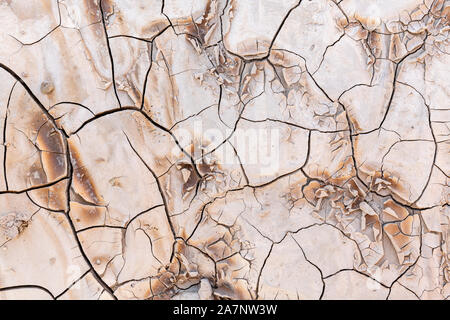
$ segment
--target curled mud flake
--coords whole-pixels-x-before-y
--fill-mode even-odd
[[[189,192],[193,190],[196,186],[200,178],[195,171],[191,163],[180,163],[178,164],[177,165],[177,169],[181,172],[183,179],[184,183],[182,187],[182,194],[185,195]]]
[[[371,17],[372,16],[367,17],[356,14],[355,16],[356,20],[357,20],[363,25],[364,29],[368,30],[369,31],[373,31],[380,26],[381,22],[381,21],[380,17],[375,17],[377,16]]]
[[[397,221],[405,219],[408,215],[408,210],[405,208],[397,204],[393,201],[391,200],[387,200],[383,205],[383,220],[387,222],[390,221]]]
[[[370,205],[365,202],[361,202],[359,206],[363,214],[361,219],[362,225],[360,229],[365,230],[368,225],[370,225],[373,231],[373,234],[375,241],[380,241],[382,236],[381,225],[381,223],[378,215]]]

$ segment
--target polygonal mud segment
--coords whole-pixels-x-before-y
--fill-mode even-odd
[[[381,21],[392,21],[400,18],[401,22],[407,22],[402,19],[406,12],[411,12],[424,2],[423,1],[417,0],[408,0],[401,3],[397,3],[393,4],[386,0],[383,1],[377,6],[370,5],[370,0],[357,1],[355,0],[345,0],[340,3],[341,8],[350,16],[354,17],[360,21],[367,29],[374,29],[380,25]],[[431,1],[425,1],[429,7]]]
[[[324,57],[324,59],[320,67],[314,75],[318,84],[328,95],[331,99],[336,100],[345,91],[357,85],[369,85],[373,76],[373,70],[369,68],[365,50],[360,43],[345,35],[333,46],[328,49]]]
[[[71,215],[78,222],[87,225],[83,220],[88,219],[92,221],[91,214],[101,214],[102,208],[106,208],[106,215],[109,223],[122,226],[135,215],[149,208],[162,203],[158,185],[153,174],[141,160],[132,147],[137,139],[145,139],[146,135],[138,135],[137,130],[149,130],[136,112],[135,118],[131,112],[122,112],[98,119],[84,127],[76,136],[72,136],[69,141],[73,171],[71,194],[71,201],[93,208],[80,216]],[[163,172],[162,163],[158,166],[157,155],[153,156],[153,151],[159,152],[164,150],[146,149],[152,153],[152,161],[148,161],[148,165],[152,166],[156,172]],[[92,136],[102,137],[102,142],[97,145],[98,141],[93,140]],[[138,120],[142,121],[140,126]],[[130,123],[129,130],[127,124]]]
[[[420,139],[432,141],[433,138],[429,122],[429,111],[421,95],[412,87],[408,85],[397,83],[393,97],[387,114],[382,126],[385,129],[394,132],[403,140],[409,140]]]
[[[135,217],[128,225],[123,242],[124,247],[123,256],[125,262],[118,278],[118,282],[122,283],[131,279],[139,279],[156,275],[161,267],[169,264],[172,254],[174,238],[163,206],[159,206]]]
[[[4,62],[25,80],[31,89],[46,106],[50,107],[62,102],[68,102],[58,114],[66,120],[67,126],[71,126],[73,122],[85,121],[89,115],[84,113],[86,107],[94,112],[104,111],[106,107],[117,105],[117,101],[112,84],[111,64],[102,25],[95,19],[98,6],[93,7],[85,6],[89,1],[85,2],[73,1],[57,2],[49,1],[45,9],[45,5],[33,14],[39,14],[39,11],[54,11],[53,27],[38,23],[38,17],[28,17],[26,24],[31,23],[37,25],[26,27],[26,34],[30,35],[23,39],[19,34],[11,44],[9,39],[0,54],[0,59]],[[5,38],[10,38],[17,32],[7,32],[16,27],[25,25],[19,22],[21,11],[9,11],[7,6],[1,13],[5,15],[4,22],[4,32]],[[85,18],[93,18],[93,21],[80,21]],[[41,13],[43,17],[50,18],[49,14]]]
[[[345,107],[351,122],[353,132],[357,133],[366,132],[379,128],[391,103],[391,98],[394,93],[394,64],[387,60],[379,60],[374,64],[375,72],[374,77],[370,86],[364,85],[357,85],[346,91],[340,96],[339,100]],[[360,98],[365,96],[365,100]]]
[[[206,53],[197,51],[196,48],[185,35],[178,35],[171,29],[169,29],[155,40],[153,56],[154,61],[146,85],[146,97],[149,113],[154,119],[169,128],[179,121],[183,120],[199,112],[207,107],[218,103],[220,94],[218,85],[207,78],[202,78],[202,74],[207,74],[214,66]],[[186,52],[181,56],[176,52]]]
[[[148,73],[151,69],[153,65],[152,57],[153,51],[153,44],[147,42],[131,38],[123,37],[116,37],[108,39],[111,50],[111,56],[114,61],[114,77],[117,90],[121,93],[119,97],[122,106],[134,106],[140,109],[144,104],[143,98],[146,81],[148,81]]]
[[[388,298],[388,300],[418,300],[418,297],[410,290],[403,286],[397,282],[391,287],[390,292]]]
[[[309,145],[310,133],[306,130],[289,126],[285,124],[277,124],[269,121],[254,123],[244,120],[239,123],[230,141],[235,147],[251,185],[262,185],[278,178],[298,171],[306,162],[310,146]]]
[[[447,100],[448,94],[445,89],[446,79],[446,75],[449,69],[449,59],[448,55],[442,54],[438,54],[428,58],[425,67],[425,79],[426,89],[424,95],[429,103],[434,109],[443,110],[448,109],[448,103],[444,102]]]
[[[6,289],[0,290],[0,299],[3,300],[51,300],[53,299],[52,295],[43,288],[37,287],[26,287],[24,288],[16,288]]]
[[[320,270],[306,259],[300,245],[288,234],[285,239],[280,243],[273,246],[263,268],[259,279],[258,296],[261,299],[317,299],[321,297],[324,286]],[[291,275],[286,278],[286,274]]]
[[[59,2],[50,1],[46,2],[29,3],[18,1],[19,2],[10,3],[2,7],[3,24],[2,27],[3,32],[13,37],[18,42],[22,44],[31,44],[36,42],[45,37],[50,32],[59,26],[61,19],[60,6]]]
[[[254,191],[254,199],[253,210],[244,213],[243,217],[255,226],[258,230],[271,239],[278,242],[285,234],[288,231],[294,232],[300,229],[319,222],[318,217],[312,215],[307,206],[303,206],[301,191],[306,180],[302,174],[297,174],[282,178],[263,188],[259,188]],[[273,201],[274,198],[279,201]]]
[[[274,48],[282,48],[290,51],[306,59],[306,63],[308,70],[312,73],[318,69],[325,53],[329,47],[339,40],[343,33],[343,28],[348,23],[344,15],[339,8],[334,2],[327,0],[317,0],[313,1],[302,1],[299,7],[292,11],[285,23],[274,43]]]
[[[80,240],[80,244],[96,273],[101,276],[104,282],[111,286],[115,285],[120,272],[123,268],[124,262],[123,253],[124,249],[123,239],[125,231],[121,228],[97,227],[78,232],[78,236]]]
[[[22,193],[20,194],[4,194],[0,195],[2,202],[0,220],[0,243],[2,246],[22,233],[28,225],[29,220],[33,217],[34,214],[38,212],[40,208],[31,202],[27,197],[26,193]]]
[[[342,299],[347,300],[353,300],[357,299],[366,300],[374,299],[381,300],[387,297],[389,289],[370,277],[361,274],[355,271],[349,270],[344,270],[325,279],[325,289],[323,299],[330,300]]]
[[[92,274],[90,271],[86,273],[79,279],[66,289],[66,291],[61,294],[56,299],[63,300],[96,300],[100,299],[103,293],[105,292],[103,287],[99,283],[96,278]]]
[[[29,220],[24,219],[18,227],[18,234],[10,241],[3,243],[0,252],[0,263],[2,267],[0,281],[0,287],[5,288],[20,285],[33,285],[47,289],[55,297],[61,293],[89,269],[81,254],[66,217],[60,213],[52,213],[39,208]],[[34,263],[26,263],[30,258]],[[17,252],[22,252],[18,256]]]
[[[417,200],[421,195],[428,182],[428,177],[430,176],[433,165],[433,156],[435,148],[434,144],[430,142],[424,142],[419,141],[415,142],[405,142],[397,144],[391,148],[390,153],[385,157],[382,169],[386,171],[391,172],[403,178],[401,183],[405,189],[409,189],[409,194],[408,192],[401,194],[401,197],[411,203]],[[406,159],[400,162],[398,159]]]
[[[403,140],[394,132],[382,130],[378,134],[374,132],[366,135],[359,135],[355,141],[355,155],[356,165],[360,168],[361,178],[368,183],[375,176],[380,176],[381,179],[385,179],[387,184],[386,186],[395,197],[400,201],[406,203],[413,203],[419,199],[428,183],[434,163],[435,145],[432,141],[419,139],[407,140]]]
[[[325,277],[344,269],[351,269],[361,261],[360,253],[358,248],[356,242],[347,237],[339,230],[328,225],[320,226],[316,225],[309,228],[302,229],[292,236],[302,248],[306,258],[317,266]]]
[[[25,88],[19,83],[13,90],[9,101],[8,110],[8,116],[5,131],[5,142],[7,149],[4,161],[5,176],[7,180],[9,190],[22,190],[33,187],[55,183],[64,178],[67,173],[66,148],[62,134],[54,124],[52,120],[35,100],[27,93]],[[23,164],[18,167],[17,163]]]
[[[50,211],[62,211],[66,212],[68,209],[67,204],[68,206],[67,191],[69,182],[67,178],[48,187],[44,187],[32,190],[27,192],[27,195],[32,202],[42,208],[47,209]]]

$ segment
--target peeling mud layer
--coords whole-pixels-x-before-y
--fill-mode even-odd
[[[0,0],[0,299],[448,299],[450,295],[450,212],[449,208],[450,140],[450,1],[438,0],[194,0]]]

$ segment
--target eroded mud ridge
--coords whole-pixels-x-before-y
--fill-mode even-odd
[[[340,0],[42,0],[0,0],[0,299],[407,299],[448,299],[450,294],[449,249],[449,173],[450,73],[449,40],[450,0]]]

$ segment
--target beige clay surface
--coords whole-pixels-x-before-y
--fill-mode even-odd
[[[450,212],[449,208],[450,140],[450,0],[115,0],[0,0],[0,299],[448,299],[450,295]]]

